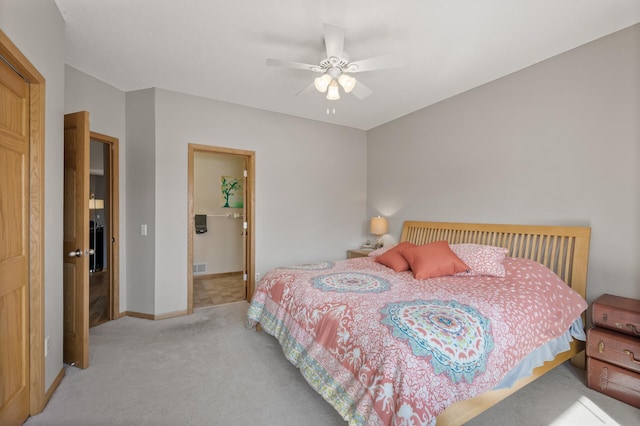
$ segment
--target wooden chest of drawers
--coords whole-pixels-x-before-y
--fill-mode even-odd
[[[592,320],[595,326],[587,331],[587,382],[589,387],[632,405],[640,408],[640,333],[640,301],[638,300],[608,295],[603,295],[592,304]]]

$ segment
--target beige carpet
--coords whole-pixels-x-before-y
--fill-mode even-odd
[[[68,366],[65,377],[44,412],[28,420],[27,425],[277,425],[282,426],[315,425],[329,426],[346,424],[327,402],[312,390],[298,371],[284,358],[281,348],[271,336],[244,328],[248,303],[240,302],[197,310],[194,315],[157,321],[126,317],[105,323],[90,330],[90,366],[86,371]],[[555,369],[472,421],[467,425],[516,425],[520,426],[557,425],[583,426],[598,425],[640,425],[640,410],[586,388],[584,372],[566,364]]]

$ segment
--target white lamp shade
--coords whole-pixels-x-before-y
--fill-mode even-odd
[[[343,88],[345,92],[345,93],[349,93],[352,91],[356,84],[356,79],[352,77],[345,74],[341,74],[338,79],[338,81]]]
[[[370,226],[370,231],[372,235],[380,236],[388,233],[388,223],[387,219],[383,217],[378,216],[371,218]]]
[[[89,198],[89,209],[92,210],[100,209],[104,209],[104,200],[100,199]]]
[[[336,100],[340,99],[338,83],[334,80],[332,80],[331,83],[328,88],[328,92],[326,98],[326,99],[331,100]]]
[[[328,74],[323,74],[323,75],[314,79],[314,86],[319,92],[323,93],[327,91],[327,89],[332,81],[332,77]]]

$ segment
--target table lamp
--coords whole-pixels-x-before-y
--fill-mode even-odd
[[[378,248],[383,247],[384,243],[381,236],[387,234],[388,230],[388,222],[386,218],[379,216],[371,218],[370,224],[370,233],[378,237],[375,247]]]

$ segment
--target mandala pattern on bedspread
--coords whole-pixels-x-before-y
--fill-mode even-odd
[[[278,269],[267,272],[255,290],[248,313],[248,327],[260,323],[264,331],[274,336],[280,344],[286,357],[300,370],[311,386],[320,394],[352,425],[430,425],[445,408],[457,400],[470,398],[494,387],[523,357],[545,342],[563,333],[588,305],[547,268],[532,261],[509,258],[505,260],[506,277],[444,277],[417,281],[410,272],[397,273],[367,257],[335,262],[329,270],[306,267],[300,270]]]
[[[416,300],[403,302],[390,303],[382,309],[383,317],[382,323],[391,327],[394,336],[407,341],[415,355],[429,357],[436,374],[446,373],[455,383],[463,377],[471,384],[475,375],[485,371],[487,357],[493,347],[493,341],[490,334],[490,321],[473,308],[455,301],[427,300]]]
[[[357,272],[346,272],[344,273],[336,273],[314,277],[311,281],[314,287],[325,291],[348,292],[369,293],[374,292],[382,292],[390,289],[390,283],[386,280],[375,275]]]

